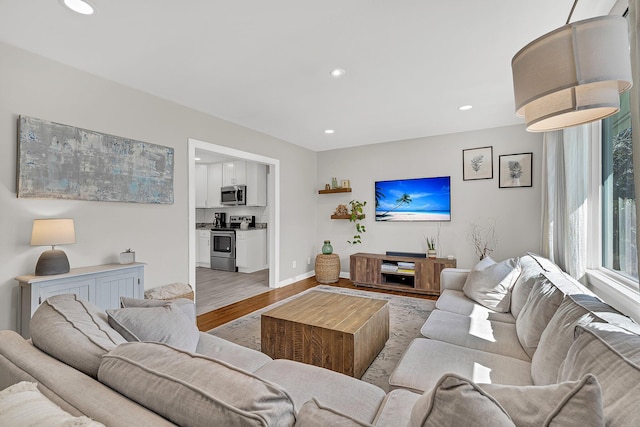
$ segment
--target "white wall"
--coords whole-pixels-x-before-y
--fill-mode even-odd
[[[316,233],[315,226],[316,153],[245,128],[85,73],[18,49],[0,43],[0,186],[0,260],[0,329],[15,329],[18,304],[18,288],[15,276],[32,273],[39,255],[46,248],[29,246],[33,218],[54,217],[73,217],[76,225],[77,244],[61,247],[68,255],[72,268],[114,262],[118,253],[127,248],[135,249],[137,260],[148,263],[145,274],[147,288],[178,281],[188,282],[188,208],[187,139],[191,138],[279,159],[281,168],[281,261],[279,281],[286,281],[312,269],[301,261],[316,251]],[[20,114],[175,148],[174,204],[168,205],[33,199],[17,199],[16,194],[17,119]],[[299,259],[296,270],[291,267],[293,259]]]
[[[492,257],[497,260],[519,255],[526,251],[539,252],[541,247],[541,195],[540,176],[542,145],[542,134],[527,133],[522,125],[492,129],[328,151],[318,153],[317,184],[319,189],[331,181],[331,177],[350,180],[353,193],[317,195],[318,226],[317,243],[330,239],[335,251],[341,258],[342,273],[349,271],[349,255],[358,252],[383,253],[387,251],[426,252],[425,236],[436,236],[440,227],[439,255],[455,255],[459,267],[470,268],[478,260],[468,239],[469,224],[473,221],[495,218],[499,245]],[[452,221],[439,223],[425,222],[375,222],[374,184],[376,180],[384,180],[444,176],[451,175],[452,207]],[[498,185],[498,155],[533,152],[533,187],[500,189]],[[494,179],[488,180],[462,181],[462,150],[493,145]],[[346,220],[331,220],[330,216],[339,203],[346,204],[352,199],[367,201],[365,225],[362,244],[350,246],[345,242],[353,237],[354,225]]]

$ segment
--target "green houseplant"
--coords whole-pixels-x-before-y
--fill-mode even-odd
[[[363,210],[366,205],[366,201],[362,202],[355,200],[351,200],[349,203],[351,210],[349,221],[355,223],[356,230],[352,240],[346,241],[351,245],[362,243],[362,239],[361,234],[366,232],[365,226],[360,222],[365,216]]]

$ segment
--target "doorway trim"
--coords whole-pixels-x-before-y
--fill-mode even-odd
[[[189,247],[188,259],[189,265],[189,281],[196,289],[196,210],[195,201],[196,197],[195,178],[195,155],[196,149],[212,152],[268,165],[270,169],[268,176],[268,201],[269,223],[267,229],[269,240],[268,250],[269,264],[269,288],[278,288],[280,245],[280,169],[279,160],[256,154],[191,138],[188,138],[188,213]]]

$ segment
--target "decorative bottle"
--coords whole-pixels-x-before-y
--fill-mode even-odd
[[[337,183],[337,179],[338,178],[334,177],[332,179],[332,187],[333,189],[337,189],[338,187]]]
[[[332,254],[333,250],[333,249],[329,240],[325,240],[322,249],[322,253],[326,255]]]

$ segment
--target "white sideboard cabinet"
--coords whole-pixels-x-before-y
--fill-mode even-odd
[[[80,298],[88,301],[103,309],[120,308],[120,296],[144,299],[144,263],[133,263],[131,264],[110,264],[70,269],[69,273],[47,276],[26,275],[15,277],[20,286],[20,308],[18,329],[24,338],[30,338],[30,319],[41,303],[51,296],[62,294],[76,294]]]

